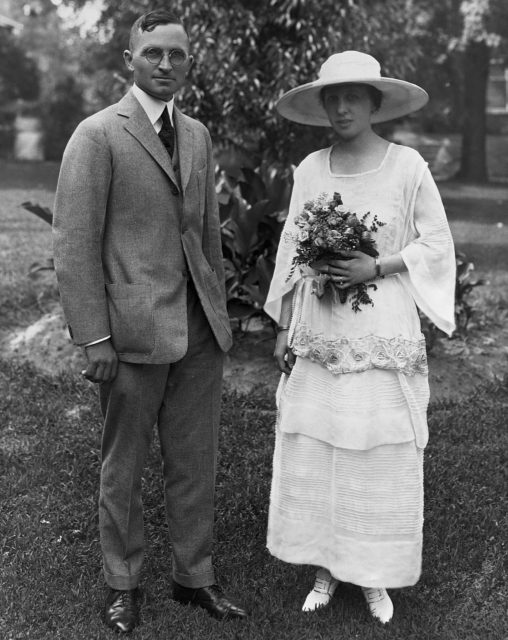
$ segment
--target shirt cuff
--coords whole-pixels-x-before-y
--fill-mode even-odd
[[[105,337],[91,342],[87,343],[83,345],[84,348],[100,343],[110,339],[111,337],[111,335],[109,335]]]

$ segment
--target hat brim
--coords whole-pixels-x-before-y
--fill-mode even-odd
[[[317,80],[297,87],[284,94],[277,102],[276,109],[283,117],[298,123],[316,126],[331,127],[330,122],[320,98],[320,93],[324,87],[345,84],[365,84],[373,86],[384,94],[380,108],[372,114],[371,123],[378,123],[387,121],[407,115],[422,108],[428,101],[429,97],[426,91],[417,85],[401,80],[376,77],[371,79],[363,77],[360,81],[354,78],[338,81],[328,80]]]

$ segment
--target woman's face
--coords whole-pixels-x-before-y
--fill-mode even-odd
[[[325,88],[322,95],[323,105],[333,128],[340,137],[347,140],[352,139],[371,128],[371,117],[375,109],[367,86],[360,84],[343,84]]]

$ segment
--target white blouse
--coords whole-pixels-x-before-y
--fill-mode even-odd
[[[362,335],[363,328],[375,329],[379,324],[382,309],[393,318],[393,310],[386,302],[393,292],[385,290],[395,288],[401,294],[401,287],[428,317],[441,329],[450,335],[454,329],[455,258],[452,238],[439,192],[423,158],[413,149],[391,143],[379,168],[362,173],[349,175],[332,174],[330,167],[331,147],[309,154],[295,171],[293,191],[288,215],[278,250],[275,271],[265,305],[265,310],[275,321],[279,321],[282,296],[303,280],[317,274],[310,268],[297,269],[288,280],[295,251],[295,244],[292,234],[297,230],[293,220],[303,209],[304,203],[322,193],[333,194],[334,190],[341,194],[345,207],[361,216],[369,211],[385,223],[374,235],[380,257],[400,253],[407,267],[407,272],[375,281],[378,291],[368,290],[374,301],[374,307],[362,307],[362,312],[352,313],[350,302],[338,307],[340,326],[333,327],[333,333]],[[399,333],[398,327],[392,325],[390,333]],[[397,317],[405,309],[395,309]]]

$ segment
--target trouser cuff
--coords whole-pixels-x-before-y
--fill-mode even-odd
[[[140,577],[139,574],[130,576],[125,576],[115,575],[104,572],[105,578],[107,585],[113,589],[120,590],[130,590],[135,589],[138,585]]]
[[[192,575],[173,572],[173,580],[180,585],[187,588],[197,589],[215,584],[215,575],[213,569],[204,573],[194,574]]]

